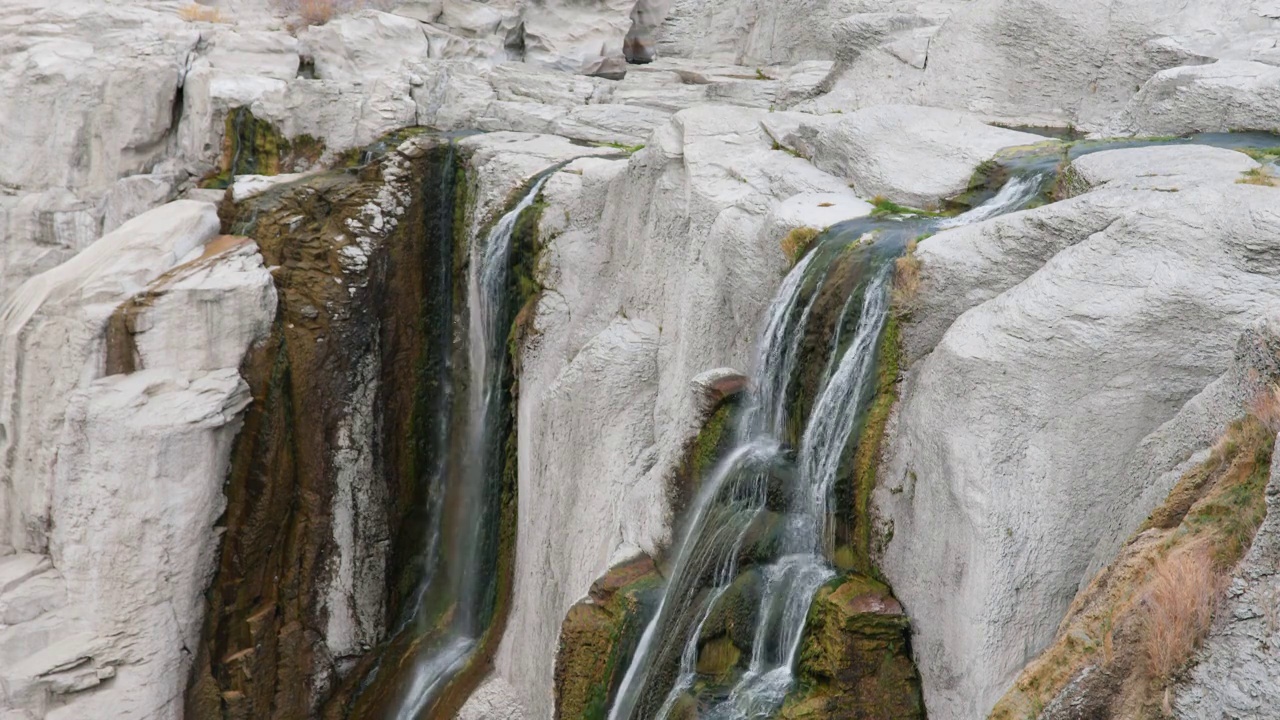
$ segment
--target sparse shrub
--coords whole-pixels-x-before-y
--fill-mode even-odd
[[[335,0],[299,0],[299,15],[305,25],[321,25],[330,21],[337,11]]]
[[[324,25],[338,15],[368,8],[375,9],[386,9],[396,3],[391,0],[273,0],[273,4],[284,13],[296,14],[302,26]]]
[[[914,240],[907,244],[906,252],[895,261],[894,277],[891,301],[894,309],[899,315],[907,315],[914,311],[921,282],[921,262],[915,253],[918,242]]]
[[[793,229],[785,236],[781,244],[782,250],[793,265],[799,261],[814,240],[820,235],[821,231],[816,228],[806,226]]]
[[[187,22],[200,22],[223,23],[228,21],[220,9],[205,6],[194,2],[179,9],[178,13],[180,18]]]
[[[1219,574],[1215,570],[1211,552],[1206,543],[1194,543],[1177,550],[1158,560],[1153,571],[1153,580],[1145,598],[1147,633],[1145,644],[1150,673],[1154,679],[1167,679],[1186,663],[1208,632],[1220,588]]]
[[[1271,433],[1280,433],[1280,386],[1273,384],[1261,391],[1254,400],[1252,409],[1255,416]]]
[[[1275,175],[1266,167],[1259,167],[1248,171],[1244,172],[1242,177],[1236,181],[1239,184],[1247,184],[1268,187],[1280,187],[1280,178]]]

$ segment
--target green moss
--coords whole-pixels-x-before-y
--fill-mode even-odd
[[[934,217],[943,216],[941,213],[900,205],[882,196],[876,196],[872,201],[873,208],[872,217],[881,217],[893,215],[910,215],[930,217]]]
[[[325,141],[306,134],[289,139],[268,121],[257,118],[247,107],[238,107],[229,112],[225,120],[223,147],[218,169],[201,180],[201,188],[221,189],[227,187],[235,175],[271,175],[308,169],[315,166],[326,151]]]
[[[720,459],[733,412],[737,403],[724,403],[709,419],[695,441],[692,454],[692,469],[697,478],[705,477],[714,467]]]
[[[898,383],[902,359],[899,318],[891,314],[887,320],[878,347],[876,383],[872,402],[864,418],[854,453],[852,477],[854,506],[852,545],[838,548],[833,559],[838,568],[846,571],[855,570],[870,575],[879,575],[871,559],[872,538],[871,533],[870,500],[877,481],[877,471],[882,443],[889,416],[898,398]]]
[[[668,503],[678,511],[687,506],[704,479],[714,468],[727,451],[732,438],[732,425],[739,402],[736,394],[723,399],[707,419],[700,431],[686,448],[683,461],[677,469],[668,488]]]
[[[628,155],[632,155],[645,148],[645,144],[628,145],[620,142],[603,142],[594,144],[598,147],[607,147],[617,149]]]
[[[696,671],[701,675],[715,679],[722,680],[733,672],[742,657],[742,651],[727,637],[719,637],[709,642],[701,648],[697,660]]]
[[[632,654],[648,619],[660,598],[661,578],[647,555],[612,569],[592,586],[590,600],[579,603],[570,609],[561,627],[561,637],[555,665],[556,718],[560,720],[605,720],[608,715],[610,696],[621,680],[625,662]]]
[[[1265,163],[1280,160],[1280,146],[1263,148],[1261,147],[1255,147],[1237,148],[1238,151],[1246,154],[1259,163]]]
[[[821,718],[844,717],[872,720],[923,720],[924,711],[920,680],[911,658],[908,620],[886,585],[865,576],[853,575],[833,580],[819,590],[810,608],[800,650],[797,672],[800,688],[788,698],[779,716],[784,720],[817,720]]]

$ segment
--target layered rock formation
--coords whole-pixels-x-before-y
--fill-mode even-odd
[[[227,504],[222,490],[228,459],[250,396],[236,369],[253,344],[264,339],[277,303],[274,288],[255,246],[240,239],[215,240],[219,225],[213,205],[185,200],[134,218],[65,264],[28,280],[4,309],[4,465],[0,499],[4,577],[0,602],[6,609],[1,635],[3,705],[39,717],[172,717],[179,713],[192,651],[200,642],[200,618],[219,538],[214,526]],[[115,322],[116,306],[133,302],[128,319]],[[131,372],[122,375],[112,364],[126,364]]]
[[[647,556],[660,576],[694,483],[689,454],[726,379],[747,371],[761,316],[798,249],[783,238],[873,213],[872,199],[931,209],[966,189],[999,190],[993,155],[1042,138],[988,123],[1036,123],[1123,135],[1279,129],[1275,3],[1222,0],[1175,8],[1160,0],[879,2],[649,0],[384,2],[309,27],[275,5],[225,0],[181,11],[175,4],[0,1],[0,134],[12,143],[0,165],[0,711],[18,718],[343,716],[389,640],[410,580],[425,500],[414,474],[413,414],[432,401],[431,361],[456,351],[442,297],[459,293],[463,252],[532,176],[562,162],[544,187],[523,289],[535,298],[516,321],[515,514],[506,617],[450,699],[469,718],[543,718],[604,712],[645,605],[618,564]],[[901,603],[859,578],[821,591],[788,717],[840,716],[873,676],[903,690],[869,717],[918,713],[910,648],[932,718],[981,718],[1054,638],[1068,608],[1260,388],[1232,359],[1240,333],[1274,312],[1280,293],[1274,153],[1178,145],[1090,153],[1059,143],[1043,157],[1063,171],[1047,206],[940,233],[918,244],[921,285],[901,323],[906,372],[879,471],[877,564]],[[1197,666],[1171,699],[1188,717],[1266,713],[1272,517],[1247,555]],[[451,142],[397,131],[414,126],[485,133]]]
[[[1129,182],[1107,185],[1065,202],[929,238],[916,251],[923,268],[921,325],[907,330],[907,345],[925,355],[914,363],[889,448],[888,473],[881,481],[879,504],[894,533],[884,552],[883,567],[917,625],[916,649],[931,713],[964,718],[987,712],[1020,668],[1046,644],[1072,597],[1171,487],[1177,465],[1217,436],[1235,411],[1196,398],[1225,368],[1234,342],[1245,327],[1275,311],[1278,288],[1271,272],[1277,218],[1269,209],[1274,191],[1224,180],[1199,184],[1168,175],[1158,185],[1135,189]],[[1126,179],[1160,173],[1152,158],[1184,151],[1114,150],[1129,155]],[[1218,221],[1204,224],[1209,207]],[[1247,166],[1247,158],[1225,161]]]

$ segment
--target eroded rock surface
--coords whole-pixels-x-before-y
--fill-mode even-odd
[[[401,148],[406,125],[489,133],[457,143],[471,158],[466,240],[532,175],[565,160],[543,192],[537,298],[522,324],[518,460],[521,489],[511,622],[489,678],[462,717],[552,717],[554,658],[565,618],[612,565],[642,551],[661,560],[686,488],[680,487],[719,367],[748,371],[752,338],[789,260],[779,244],[789,231],[867,215],[871,196],[931,207],[960,190],[996,150],[1040,139],[986,123],[1036,123],[1133,134],[1276,128],[1276,3],[1215,0],[1173,10],[1162,0],[950,0],[888,3],[877,0],[382,1],[310,28],[260,2],[201,0],[207,20],[183,20],[176,3],[0,0],[0,135],[11,141],[0,161],[0,299],[6,298],[0,426],[0,708],[36,717],[175,716],[192,654],[202,652],[188,712],[308,715],[385,636],[393,519],[413,498],[406,482],[378,480],[382,438],[406,416],[388,397],[413,394],[397,365],[413,355],[407,310],[417,296],[376,273],[427,265],[381,247],[414,203],[407,169],[431,143],[410,144],[388,167],[369,162]],[[1260,165],[1238,153],[1201,147],[1102,152],[1076,160],[1059,203],[946,233],[919,245],[925,281],[904,341],[913,374],[890,436],[880,507],[896,531],[882,559],[914,622],[926,698],[935,718],[978,716],[1050,637],[1071,596],[1115,551],[1241,397],[1227,364],[1233,338],[1277,297],[1275,189],[1235,181]],[[303,438],[275,456],[260,485],[231,479],[227,545],[216,545],[226,467],[249,397],[236,369],[266,333],[285,344],[255,358],[249,438],[290,426]],[[1250,679],[1268,663],[1235,665],[1257,623],[1234,611],[1207,649],[1204,679],[1178,697],[1189,713],[1251,707],[1215,679],[1231,667]],[[221,236],[213,206],[175,197],[218,201],[227,186],[233,203],[287,197],[264,261],[256,246]],[[1258,607],[1263,576],[1246,567],[1233,607]],[[222,557],[211,626],[200,632],[213,557]],[[362,309],[391,307],[397,334],[384,337]],[[287,381],[268,372],[267,357],[298,373]],[[352,174],[290,176],[340,164]],[[268,541],[284,527],[297,546]],[[291,293],[276,318],[278,287]]]
[[[1,557],[0,607],[6,608],[0,627],[0,708],[24,711],[35,717],[178,717],[193,649],[200,643],[200,619],[219,538],[214,526],[227,503],[222,491],[228,460],[250,395],[237,370],[248,349],[265,336],[277,302],[270,278],[253,244],[212,242],[219,225],[212,205],[183,200],[132,219],[65,264],[29,280],[4,310],[3,325],[5,455],[0,547],[18,554]],[[112,322],[115,307],[127,300],[137,305],[131,324]],[[128,358],[129,375],[112,368],[112,354]]]
[[[935,337],[920,344],[891,438],[878,504],[893,532],[882,565],[916,624],[915,647],[930,713],[937,718],[984,715],[1016,673],[1046,642],[1080,584],[1093,575],[1095,557],[1109,557],[1172,483],[1166,473],[1204,444],[1213,427],[1181,432],[1148,455],[1155,432],[1226,369],[1233,343],[1247,325],[1273,311],[1280,296],[1274,239],[1280,217],[1270,207],[1275,191],[1226,181],[1165,191],[1104,187],[1069,201],[936,236],[921,243],[918,254],[923,264],[922,324],[907,331]],[[1149,162],[1149,155],[1133,150],[1135,163]],[[1163,492],[1143,494],[1163,482]]]

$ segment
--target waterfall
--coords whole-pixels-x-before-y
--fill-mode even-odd
[[[438,423],[441,463],[432,470],[428,531],[423,579],[415,590],[401,626],[419,622],[418,631],[426,638],[410,667],[402,671],[401,690],[393,715],[398,720],[416,720],[457,673],[467,666],[495,612],[496,577],[493,567],[498,549],[497,525],[500,510],[504,375],[508,360],[508,331],[514,315],[509,291],[513,237],[519,216],[532,206],[555,167],[538,177],[513,209],[502,216],[470,253],[467,282],[467,356],[466,405],[458,415],[446,406]],[[464,429],[459,446],[449,453],[451,426],[449,416],[461,417]],[[454,388],[447,384],[443,391],[451,396]]]
[[[696,687],[697,716],[706,720],[750,720],[773,717],[793,687],[795,666],[812,597],[837,573],[830,563],[835,544],[834,491],[852,439],[873,396],[878,350],[889,312],[889,293],[894,263],[909,241],[922,234],[981,221],[1024,207],[1042,193],[1049,176],[1039,167],[1016,174],[989,200],[957,218],[862,218],[837,225],[823,234],[783,281],[765,317],[753,367],[753,381],[737,420],[734,445],[702,486],[678,545],[678,554],[656,614],[647,625],[617,692],[608,720],[666,720]],[[774,521],[777,529],[765,559],[754,558],[758,582],[749,660],[719,687],[699,682],[698,661],[703,631],[745,570],[744,557],[752,556],[752,536],[764,521]],[[799,378],[812,362],[820,369],[805,413]],[[820,318],[819,301],[840,292],[834,320]],[[818,357],[804,346],[814,337],[829,337],[829,347]]]

